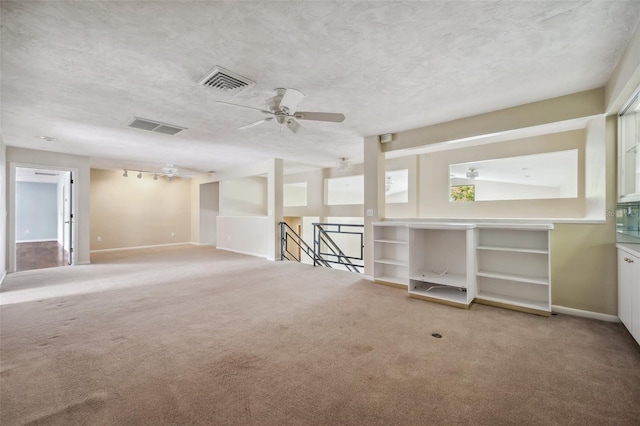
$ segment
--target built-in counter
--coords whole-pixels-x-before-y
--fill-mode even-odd
[[[379,283],[407,288],[411,297],[467,308],[475,302],[540,314],[549,315],[551,311],[550,248],[549,232],[554,228],[552,224],[443,222],[389,222],[373,222],[374,238],[374,280]]]

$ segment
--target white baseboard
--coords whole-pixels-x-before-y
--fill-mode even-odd
[[[88,265],[92,263],[89,261],[80,261],[78,262],[73,264],[73,266],[80,265]]]
[[[217,246],[216,249],[228,251],[232,252],[251,256],[260,257],[266,259],[268,259],[267,255],[254,253],[238,250],[227,248]]]
[[[620,322],[620,320],[617,316],[589,311],[582,310],[560,306],[552,305],[552,312],[569,315],[594,319],[610,322]]]
[[[164,244],[150,245],[130,247],[115,248],[105,249],[91,250],[90,253],[111,252],[116,251],[133,250],[150,248],[165,247],[169,246],[190,245],[195,244],[191,242],[181,242],[179,243],[172,243]]]
[[[29,243],[48,242],[58,242],[57,238],[53,238],[55,239],[41,239],[23,240],[17,240],[16,243]]]

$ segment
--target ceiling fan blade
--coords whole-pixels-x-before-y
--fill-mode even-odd
[[[306,120],[322,121],[331,122],[335,122],[339,123],[345,120],[344,114],[338,113],[309,112],[305,112],[299,111],[294,114],[295,119]]]
[[[272,112],[270,111],[259,108],[252,107],[248,106],[231,103],[222,101],[215,101],[218,103],[222,104],[227,105],[244,108],[249,109],[257,110],[262,112],[266,114],[272,114]]]
[[[295,120],[291,118],[289,118],[289,119],[287,122],[287,126],[295,135],[298,131],[302,126]]]
[[[301,92],[295,89],[287,89],[284,94],[280,102],[280,109],[287,109],[291,113],[295,112],[298,104],[304,97],[305,95]]]
[[[273,120],[273,117],[268,117],[243,126],[242,126],[237,129],[242,130],[247,129],[258,125],[269,121]]]

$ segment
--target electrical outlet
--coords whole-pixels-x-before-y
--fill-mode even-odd
[[[175,236],[175,232],[171,232],[171,237],[174,237]]]
[[[369,217],[373,217],[374,215],[374,210],[372,209],[367,209],[366,212],[366,216]]]
[[[97,236],[97,242],[101,242],[102,240],[101,236]]]

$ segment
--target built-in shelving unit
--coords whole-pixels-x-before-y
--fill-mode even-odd
[[[549,314],[551,310],[550,249],[550,232],[552,225],[440,223],[410,223],[380,222],[374,224],[374,278],[376,282],[407,288],[411,297],[443,303],[466,308],[474,301],[485,304],[540,314]]]
[[[409,263],[410,267],[409,294],[412,297],[468,308],[475,296],[475,290],[473,270],[469,265],[473,260],[468,248],[473,246],[473,230],[463,224],[446,226],[422,225],[410,225],[410,250]]]
[[[408,268],[409,246],[409,230],[405,224],[391,224],[376,224],[374,227],[374,278],[377,282],[388,285],[405,288],[408,286]]]
[[[476,272],[477,284],[477,302],[547,315],[551,310],[550,256],[549,233],[551,226],[544,225],[519,228],[479,225],[476,250],[477,268]]]

